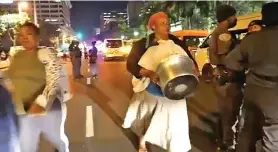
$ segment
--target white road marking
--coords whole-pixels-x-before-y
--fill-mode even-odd
[[[89,78],[91,77],[87,78],[87,83],[88,85],[91,84],[91,78]]]
[[[95,136],[94,135],[94,130],[93,115],[93,109],[91,104],[90,106],[86,106],[86,138],[91,137]]]

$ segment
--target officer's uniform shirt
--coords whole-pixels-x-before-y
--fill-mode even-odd
[[[221,27],[222,26],[217,26],[215,30],[213,32],[211,36],[209,50],[209,55],[210,63],[214,65],[223,65],[224,63],[225,56],[229,53],[232,43],[232,37],[228,30]]]
[[[278,82],[270,81],[260,78],[253,73],[258,75],[272,77],[278,77],[278,62],[277,58],[278,54],[278,42],[277,44],[278,27],[270,27],[264,29],[261,31],[248,36],[243,39],[240,45],[233,50],[230,54],[226,56],[225,60],[225,64],[227,68],[238,71],[249,70],[246,79],[246,83],[259,85],[265,87],[278,88]]]

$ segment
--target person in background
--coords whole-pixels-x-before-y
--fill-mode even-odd
[[[216,65],[216,69],[214,74],[216,78],[215,87],[218,106],[219,112],[219,128],[217,129],[218,133],[218,149],[221,151],[234,151],[235,147],[236,133],[232,128],[236,123],[242,101],[242,83],[238,82],[229,82],[223,81],[227,70],[224,64],[225,57],[234,49],[237,43],[237,40],[233,34],[228,31],[228,29],[235,27],[237,23],[236,12],[235,8],[231,6],[227,5],[220,5],[216,11],[216,17],[219,24],[217,26],[213,32],[211,38],[209,46],[209,57],[211,65]]]
[[[68,56],[65,51],[64,53],[63,51],[63,53],[62,57],[63,61],[67,61]]]
[[[261,13],[262,13],[262,22],[265,26],[261,31],[252,34],[244,38],[240,44],[240,47],[234,52],[226,57],[225,64],[228,69],[235,71],[248,71],[246,75],[246,84],[244,88],[244,108],[246,109],[244,127],[240,134],[238,144],[236,150],[238,152],[251,152],[255,151],[256,137],[257,135],[255,127],[260,120],[262,123],[261,127],[258,129],[262,131],[262,151],[267,152],[273,152],[278,151],[278,113],[277,109],[278,105],[278,98],[277,94],[278,90],[278,68],[277,57],[278,53],[277,51],[278,45],[277,41],[278,29],[278,2],[271,2],[263,5]]]
[[[258,32],[262,30],[263,26],[262,21],[260,20],[254,20],[250,22],[248,26],[248,34],[255,32]]]
[[[74,40],[73,40],[69,47],[69,49],[72,65],[72,70],[74,79],[79,79],[83,78],[83,77],[80,72],[81,70],[82,53],[79,47],[79,42]]]
[[[96,61],[97,63],[97,58],[98,50],[95,45],[96,43],[96,41],[93,41],[92,43],[92,47],[89,51],[89,61],[91,65],[92,70],[92,74],[93,78],[96,78],[97,76],[97,65]]]
[[[66,106],[64,102],[69,96],[69,92],[67,92],[61,83],[65,78],[60,76],[63,72],[62,64],[57,56],[57,51],[47,48],[38,48],[39,33],[39,29],[35,24],[27,22],[19,27],[19,31],[18,40],[20,45],[23,46],[24,50],[20,51],[13,56],[10,66],[6,74],[7,77],[11,82],[13,90],[11,91],[14,100],[16,112],[19,117],[19,137],[21,152],[37,152],[40,135],[43,134],[54,146],[59,152],[69,152],[68,146],[69,146],[68,140],[64,132],[64,127],[66,112]]]
[[[88,59],[88,53],[86,49],[85,48],[84,54],[84,58],[87,59]]]
[[[8,59],[9,56],[8,52],[9,54],[9,50],[6,50],[3,46],[1,42],[1,39],[0,41],[0,61],[4,61]]]

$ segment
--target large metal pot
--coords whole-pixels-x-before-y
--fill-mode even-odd
[[[162,91],[167,98],[173,100],[179,100],[183,99],[188,96],[194,92],[198,84],[198,79],[194,76],[193,71],[193,61],[188,57],[181,55],[171,55],[160,63],[156,71],[160,79],[159,84],[162,90]]]

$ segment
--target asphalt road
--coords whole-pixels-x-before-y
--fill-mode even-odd
[[[132,90],[130,81],[131,77],[126,70],[124,61],[113,61],[105,62],[99,58],[98,65],[98,80],[90,79],[90,85],[83,84],[82,85],[78,82],[71,81],[71,86],[75,93],[73,98],[67,103],[68,109],[68,113],[66,123],[66,130],[70,143],[70,152],[135,152],[135,151],[131,143],[121,130],[102,109],[99,103],[108,104],[115,113],[113,113],[123,119],[129,104],[132,94]],[[216,121],[215,112],[216,114],[216,104],[212,86],[201,81],[199,88],[194,98],[190,99],[188,103],[190,126],[190,134],[193,147],[192,152],[212,152],[216,149],[213,140],[214,134],[213,127]],[[81,81],[86,82],[87,78],[91,77],[91,73],[92,69],[88,65],[87,61],[83,61],[82,68],[82,72],[86,79]],[[53,147],[47,141],[43,140],[41,144],[40,152],[49,152],[53,151]],[[65,62],[64,65],[67,69],[71,75],[71,66],[70,62]],[[87,88],[90,86],[89,91]]]

